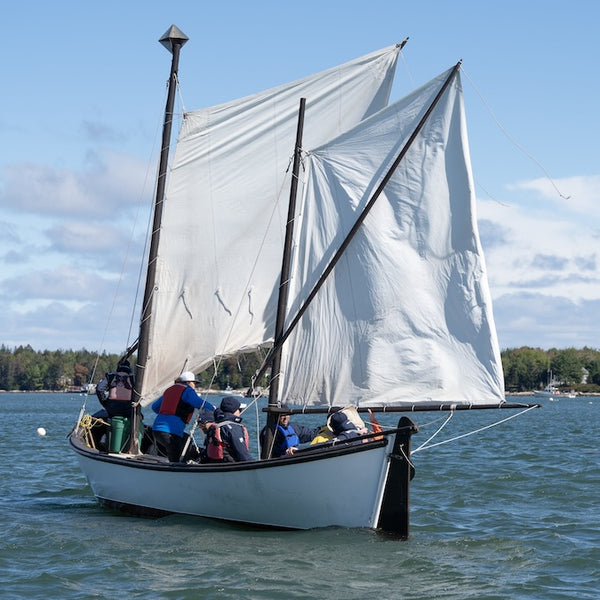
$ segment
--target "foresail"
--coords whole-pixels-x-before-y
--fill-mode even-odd
[[[387,106],[399,49],[393,46],[313,76],[226,104],[186,114],[175,153],[164,205],[152,315],[153,322],[142,395],[147,403],[183,370],[198,371],[210,364],[215,356],[228,355],[258,347],[272,339],[289,191],[288,165],[293,152],[300,97],[307,98],[306,143],[316,147]]]
[[[504,401],[502,370],[483,255],[477,231],[475,204],[460,78],[457,73],[339,262],[284,345],[281,396],[288,403],[339,405],[388,405],[424,402],[490,403]],[[297,258],[292,276],[290,320],[299,308],[440,89],[450,70],[330,143],[309,153],[301,225],[297,230]]]

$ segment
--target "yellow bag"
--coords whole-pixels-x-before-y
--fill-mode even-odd
[[[311,445],[326,442],[333,438],[333,434],[331,430],[326,426],[322,426],[318,434],[314,437],[310,443]]]

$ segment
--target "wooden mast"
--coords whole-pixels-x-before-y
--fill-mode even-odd
[[[306,99],[301,97],[299,109],[296,140],[295,145],[288,211],[281,272],[275,330],[274,343],[277,349],[272,356],[268,406],[273,407],[278,405],[278,395],[282,345],[279,341],[283,335],[289,289],[289,280],[295,216],[296,212],[296,203],[301,153],[304,118]],[[273,437],[273,430],[278,420],[279,415],[269,412],[267,418],[267,425],[264,443],[261,453],[261,458],[269,458],[271,453]]]
[[[273,347],[265,358],[261,366],[254,375],[255,382],[262,377],[278,351],[294,329],[343,254],[371,210],[404,157],[422,129],[447,88],[454,79],[461,65],[461,60],[453,68],[425,113],[399,153],[391,166],[336,252],[302,305],[281,336],[275,338]]]
[[[135,403],[140,401],[147,359],[152,311],[152,297],[155,290],[156,264],[161,225],[163,205],[173,118],[173,111],[180,51],[189,38],[173,24],[158,41],[172,53],[171,68],[168,85],[168,93],[164,117],[159,167],[154,207],[154,213],[145,287],[140,322],[140,329],[137,356],[135,382],[133,396]],[[138,432],[140,423],[140,409],[138,404],[133,412],[132,432]],[[138,451],[137,435],[133,434],[131,447],[130,451],[134,453]]]

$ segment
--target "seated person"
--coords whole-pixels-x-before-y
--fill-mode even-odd
[[[207,426],[207,433],[205,441],[206,454],[204,461],[210,463],[250,461],[255,459],[249,452],[249,439],[247,429],[241,423],[241,405],[238,399],[232,396],[227,396],[222,399],[220,406],[214,410],[214,422]]]
[[[341,410],[332,414],[329,421],[329,425],[333,433],[332,441],[337,442],[347,441],[351,439],[365,434],[368,432],[366,428],[360,428],[349,419]]]
[[[322,427],[318,432],[315,438],[311,441],[311,445],[331,441],[337,442],[346,441],[352,438],[368,433],[368,431],[354,406],[349,406],[331,414],[326,427]],[[377,423],[378,431],[382,430]],[[374,429],[375,431],[375,424],[373,424]]]
[[[321,428],[319,426],[310,428],[294,423],[290,423],[290,413],[280,413],[277,424],[272,427],[273,435],[268,437],[268,426],[265,426],[260,433],[260,442],[263,453],[263,457],[270,454],[271,459],[288,454],[292,454],[299,444],[309,442],[318,435]],[[266,442],[271,444],[271,452],[267,453],[265,447]],[[281,408],[288,409],[287,405],[283,404]]]

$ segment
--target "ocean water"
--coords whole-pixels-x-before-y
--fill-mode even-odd
[[[411,533],[408,541],[396,541],[369,530],[334,528],[302,532],[283,532],[240,527],[198,518],[172,516],[160,519],[140,519],[121,515],[97,505],[65,439],[77,417],[83,397],[69,394],[20,394],[0,393],[0,597],[5,600],[46,598],[261,599],[479,599],[596,599],[600,597],[600,451],[597,444],[600,427],[600,398],[561,399],[557,402],[542,401],[544,407],[468,437],[412,454],[417,473],[411,485]],[[434,441],[455,437],[509,416],[513,411],[458,412]],[[418,413],[414,419],[422,430],[412,438],[413,451],[436,430],[448,413]],[[46,436],[36,434],[38,426],[46,428]],[[98,406],[93,398],[89,400],[92,411]]]

